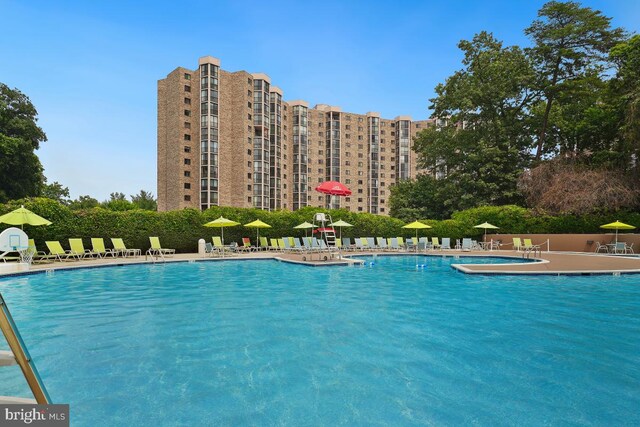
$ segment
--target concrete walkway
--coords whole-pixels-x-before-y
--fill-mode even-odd
[[[538,262],[524,262],[520,264],[500,264],[499,258],[495,264],[453,264],[453,267],[467,274],[611,274],[640,273],[640,257],[624,256],[616,256],[588,253],[543,252],[534,257]],[[415,255],[415,252],[342,252],[342,260],[336,257],[325,260],[323,254],[303,254],[272,252],[255,252],[243,253],[227,257],[203,257],[196,253],[178,254],[161,260],[143,256],[126,258],[116,258],[88,259],[76,261],[35,264],[31,266],[30,272],[64,269],[95,267],[161,262],[185,262],[276,259],[280,261],[315,266],[333,266],[357,264],[362,262],[357,259],[351,259],[352,256],[377,254],[393,256],[404,255]],[[463,252],[456,250],[430,251],[419,253],[428,256],[470,256],[483,257],[492,256],[522,259],[522,253],[514,251],[479,251]]]

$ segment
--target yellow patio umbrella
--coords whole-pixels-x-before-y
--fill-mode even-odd
[[[334,227],[339,227],[340,232],[339,235],[340,240],[341,238],[341,231],[342,227],[352,227],[353,225],[346,222],[342,220],[338,220],[338,221],[328,224],[329,226]]]
[[[254,221],[243,225],[246,227],[252,228],[256,228],[257,233],[256,242],[256,247],[260,246],[259,245],[259,229],[262,228],[271,228],[271,226],[258,219]]]
[[[433,228],[430,226],[425,224],[418,221],[414,221],[414,222],[405,225],[401,228],[411,229],[415,229],[416,231],[416,240],[418,240],[418,230],[421,229],[428,229]],[[416,245],[417,247],[417,242]]]
[[[308,229],[316,227],[314,225],[306,221],[292,228],[297,229],[305,229],[305,237],[307,237],[308,233]]]
[[[225,218],[221,216],[215,220],[209,222],[205,224],[204,225],[204,226],[209,227],[214,227],[221,228],[221,238],[223,246],[224,244],[224,227],[230,227],[240,225],[240,223]]]
[[[616,244],[618,241],[618,230],[622,229],[625,230],[635,229],[637,227],[623,223],[618,220],[609,224],[601,225],[600,228],[607,229],[616,229],[615,242]]]
[[[486,241],[487,228],[488,229],[499,229],[499,227],[493,225],[487,222],[484,222],[484,223],[474,226],[474,228],[479,228],[484,229],[484,241]]]
[[[12,225],[21,225],[22,229],[24,224],[36,226],[47,225],[53,224],[51,222],[44,218],[36,214],[21,206],[21,207],[1,216],[0,217],[0,223],[4,223]]]

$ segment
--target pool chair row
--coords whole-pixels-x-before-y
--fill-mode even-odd
[[[243,239],[243,245],[238,246],[238,251],[247,251],[260,250],[280,252],[306,253],[328,251],[329,248],[324,240],[313,237],[304,237],[300,238],[296,237],[268,238],[264,237],[260,237],[259,242],[259,246],[256,247],[252,246],[248,238]]]
[[[137,256],[141,256],[141,250],[137,249],[127,248],[121,238],[111,238],[112,248],[106,248],[105,243],[103,238],[91,238],[91,249],[85,248],[82,238],[68,238],[69,245],[69,249],[65,249],[59,241],[46,241],[45,244],[49,252],[39,251],[36,247],[34,239],[29,239],[29,245],[28,252],[31,256],[32,262],[65,261],[81,260],[88,258],[104,258],[110,256],[114,258],[120,256],[124,257]]]

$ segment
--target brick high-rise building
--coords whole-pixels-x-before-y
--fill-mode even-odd
[[[198,70],[178,68],[158,82],[158,209],[162,211],[188,207],[204,209],[214,206],[254,207],[267,210],[282,209],[295,210],[305,206],[344,208],[358,212],[388,214],[389,187],[400,180],[412,178],[423,171],[417,167],[415,152],[411,148],[413,138],[421,129],[434,124],[433,120],[413,121],[408,115],[385,120],[377,113],[356,114],[344,112],[338,107],[320,104],[312,108],[303,100],[283,101],[283,90],[272,85],[269,76],[259,73],[222,71],[219,59],[207,56],[200,58]],[[353,191],[350,197],[328,197],[313,190],[318,184],[328,180],[340,181]]]

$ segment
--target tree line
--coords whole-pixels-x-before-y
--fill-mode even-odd
[[[464,55],[461,68],[435,88],[436,96],[430,100],[433,116],[446,125],[423,130],[415,139],[413,147],[418,156],[419,165],[430,171],[414,180],[402,182],[394,187],[390,199],[391,214],[405,219],[426,218],[447,218],[454,212],[478,206],[515,204],[538,209],[553,214],[640,208],[640,167],[638,160],[640,145],[640,36],[612,27],[610,18],[598,11],[571,1],[566,2],[550,1],[538,11],[538,17],[523,31],[530,41],[530,46],[506,46],[489,31],[482,31],[469,40],[461,40],[458,45]]]

